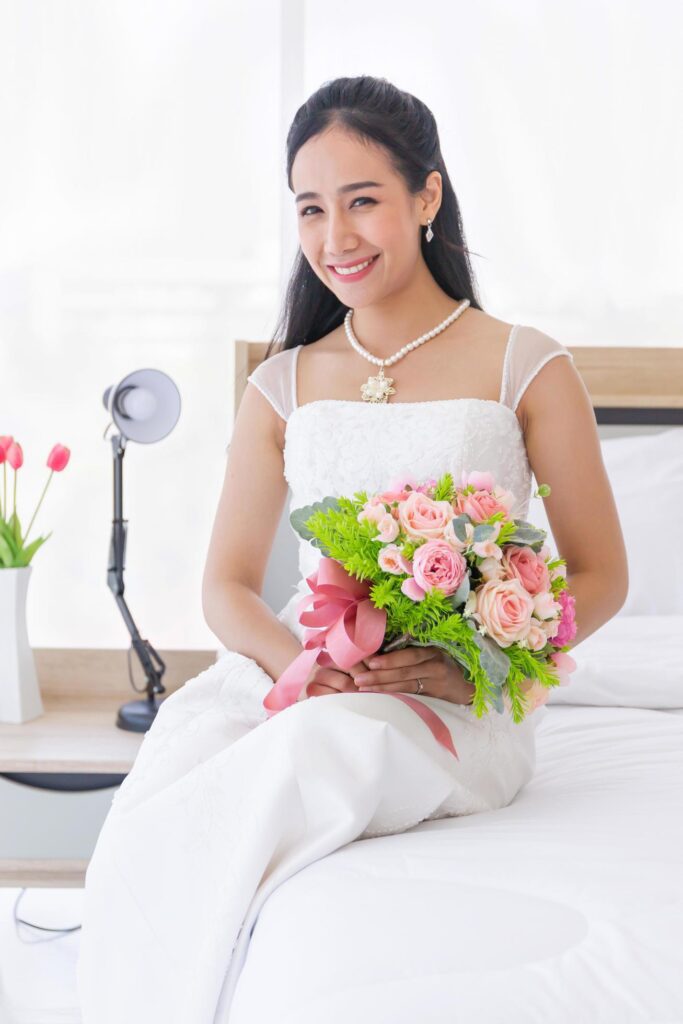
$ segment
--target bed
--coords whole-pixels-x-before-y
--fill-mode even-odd
[[[219,1014],[214,1024],[346,1024],[350,1017],[362,1024],[537,1024],[632,1024],[672,1024],[683,1021],[683,555],[679,538],[683,500],[683,349],[581,348],[571,349],[593,400],[603,452],[629,550],[630,595],[618,615],[575,649],[577,667],[570,686],[554,690],[548,704],[538,709],[536,774],[508,807],[489,813],[424,822],[402,834],[354,841],[295,874],[271,894],[256,920],[228,1018]],[[2,1024],[78,1024],[75,974],[79,932],[38,947],[12,943],[11,905],[17,893],[1,889],[4,996]],[[47,925],[79,921],[81,892],[71,890],[28,891],[22,913]],[[666,573],[654,577],[641,540],[646,525],[649,539],[665,538]],[[261,356],[266,344],[236,343],[238,385]],[[277,540],[269,570],[271,582],[284,578],[295,563]],[[541,500],[533,499],[528,517],[549,529]],[[653,487],[657,498],[644,508],[640,492],[643,479]],[[284,597],[270,589],[274,609],[282,606],[289,590]]]

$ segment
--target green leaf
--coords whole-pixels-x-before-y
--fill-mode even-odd
[[[493,524],[482,523],[475,526],[473,533],[473,541],[478,543],[486,540],[494,535],[495,529]]]
[[[453,518],[452,523],[455,534],[459,541],[463,542],[467,541],[466,525],[471,523],[470,517],[464,513],[460,513],[457,517]]]
[[[21,545],[21,527],[19,518],[14,511],[9,521],[9,526],[18,549]]]
[[[39,537],[21,551],[18,557],[20,566],[27,566],[30,562],[34,554],[51,535],[53,531],[45,537]]]
[[[14,556],[10,547],[4,536],[0,532],[0,562],[4,568],[12,567],[14,562]]]
[[[471,587],[469,574],[466,573],[459,587],[453,594],[449,596],[449,601],[453,607],[454,611],[458,611],[462,605],[466,602],[469,596]]]
[[[298,508],[293,510],[290,514],[290,522],[294,530],[303,538],[307,540],[314,541],[316,537],[306,525],[306,523],[314,513],[339,508],[339,502],[336,497],[326,496],[322,501],[313,503],[312,505]],[[317,543],[316,546],[321,547]]]
[[[15,539],[13,531],[7,522],[0,520],[0,537],[3,539],[4,543],[9,549],[11,553],[11,558],[8,564],[12,565],[18,554],[19,546]]]
[[[543,545],[547,536],[547,532],[523,520],[518,519],[514,519],[515,529],[514,533],[506,537],[505,542],[523,546],[528,546],[538,552]]]

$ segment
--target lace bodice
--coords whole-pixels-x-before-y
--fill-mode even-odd
[[[296,364],[302,345],[278,352],[260,364],[247,378],[264,394],[285,422],[284,472],[291,491],[289,511],[331,495],[350,495],[359,490],[383,490],[403,474],[419,479],[437,477],[449,470],[457,483],[463,471],[490,471],[498,483],[516,495],[515,516],[526,516],[531,493],[532,472],[528,462],[523,432],[515,411],[526,389],[547,361],[561,354],[573,359],[571,352],[551,337],[530,326],[515,324],[510,331],[505,351],[499,400],[462,398],[415,402],[366,403],[361,400],[320,399],[298,406],[296,391]],[[299,550],[300,591],[309,589],[304,579],[316,569],[321,551],[297,535]]]

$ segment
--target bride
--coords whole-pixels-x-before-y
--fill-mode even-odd
[[[280,345],[252,372],[239,407],[204,571],[202,599],[206,621],[223,646],[216,663],[166,698],[110,808],[87,871],[77,977],[84,1024],[227,1024],[255,920],[268,895],[296,872],[350,842],[407,829],[425,820],[487,811],[509,805],[534,774],[534,730],[546,709],[530,698],[524,722],[514,724],[509,706],[478,718],[470,705],[473,688],[442,649],[409,647],[343,669],[314,665],[297,701],[268,718],[262,700],[303,647],[297,607],[320,558],[319,548],[299,539],[299,583],[277,616],[260,596],[273,539],[290,488],[292,509],[331,495],[388,489],[396,480],[487,471],[517,498],[515,516],[526,516],[533,477],[552,486],[546,508],[576,603],[577,644],[618,611],[627,591],[626,557],[612,492],[604,469],[590,397],[566,347],[534,327],[502,321],[484,312],[475,293],[458,204],[445,166],[433,115],[423,103],[384,80],[365,76],[328,82],[297,110],[287,138],[287,172],[301,241],[277,334]],[[391,693],[411,694],[443,719],[459,754],[457,760],[438,743],[420,716]]]

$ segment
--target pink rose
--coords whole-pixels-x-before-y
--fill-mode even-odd
[[[389,542],[395,540],[399,533],[399,527],[397,522],[390,513],[386,513],[381,519],[377,521],[379,532],[374,539],[384,542]]]
[[[479,621],[489,635],[502,647],[506,647],[524,638],[528,634],[533,607],[533,600],[517,578],[512,580],[492,580],[482,585],[476,592],[477,605],[473,617]]]
[[[406,533],[410,538],[442,539],[444,529],[453,516],[453,512],[450,502],[443,500],[437,501],[418,491],[412,491],[404,502],[399,503],[399,522]]]
[[[468,474],[463,470],[461,477],[461,487],[464,489],[471,485],[476,489],[487,490],[493,490],[495,480],[490,472],[472,471]]]
[[[508,579],[518,578],[529,594],[534,595],[550,589],[550,576],[545,560],[530,547],[510,544],[503,549],[502,564]]]
[[[378,496],[373,496],[365,503],[362,509],[357,516],[357,521],[361,522],[365,519],[377,522],[387,514],[387,510],[384,504]]]
[[[413,601],[419,601],[423,600],[425,596],[425,592],[412,576],[403,581],[401,585],[401,591]]]
[[[412,563],[407,560],[403,555],[399,547],[394,544],[389,544],[380,549],[378,556],[378,564],[383,571],[398,575],[412,573]]]
[[[558,675],[560,685],[568,685],[570,681],[569,678],[569,673],[575,670],[577,666],[575,661],[567,652],[555,651],[550,656],[550,660],[556,665],[556,674]]]
[[[448,595],[456,592],[467,572],[467,563],[465,559],[460,553],[455,551],[444,541],[437,540],[427,542],[416,549],[413,556],[413,572],[415,580],[422,589],[427,592],[433,589],[437,589]]]
[[[456,495],[453,505],[456,514],[466,513],[475,524],[484,522],[497,512],[503,512],[507,518],[507,508],[493,494],[486,490],[479,490],[472,493],[461,493]]]
[[[560,647],[564,646],[574,640],[577,633],[577,629],[575,619],[575,598],[565,589],[558,593],[557,602],[561,605],[562,611],[558,630],[553,639],[555,646]]]
[[[398,479],[392,483],[386,492],[382,492],[379,496],[382,500],[390,504],[397,501],[403,501],[409,496],[412,491],[424,491],[425,485],[421,486],[415,478],[411,476],[406,476]]]

